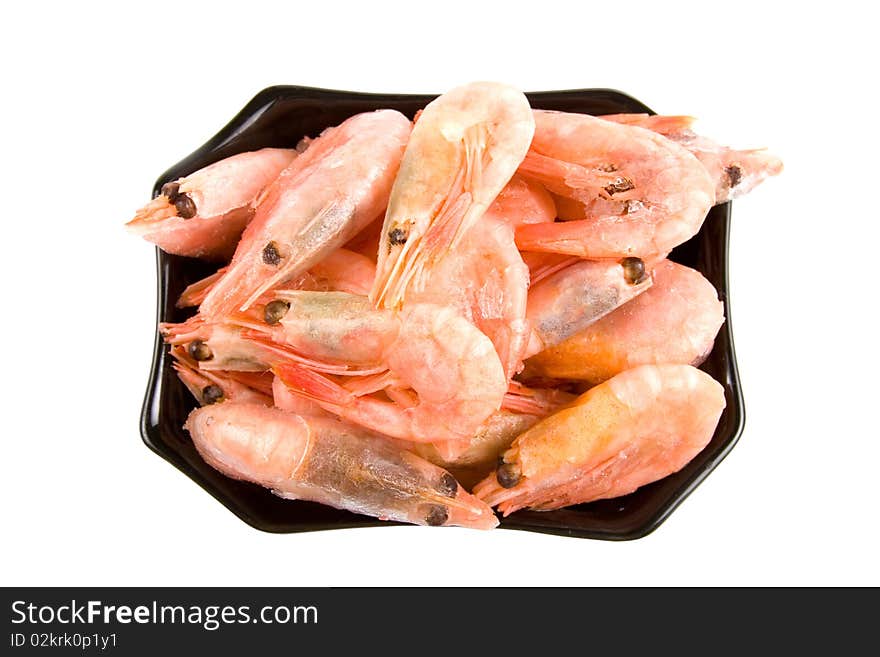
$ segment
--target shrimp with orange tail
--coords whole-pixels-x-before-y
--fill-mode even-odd
[[[258,405],[228,402],[197,409],[191,413],[185,425],[196,448],[208,464],[228,476],[258,484],[285,498],[312,501],[383,519],[432,526],[451,525],[492,530],[499,522],[488,506],[464,490],[450,473],[409,452],[397,448],[380,436],[333,419],[302,416]]]
[[[724,389],[707,374],[689,365],[644,365],[624,372],[585,393],[568,406],[538,423],[515,440],[495,472],[477,485],[473,491],[478,497],[507,515],[519,509],[552,510],[575,504],[624,495],[680,470],[704,448],[711,439],[725,405]]]
[[[231,156],[163,186],[159,195],[138,212],[126,226],[132,232],[155,244],[168,253],[214,260],[227,260],[235,250],[238,239],[254,215],[254,203],[261,192],[278,177],[297,155],[296,150],[267,148]]]
[[[263,193],[253,220],[244,233],[227,272],[214,285],[200,306],[200,313],[212,320],[237,310],[245,310],[270,289],[303,273],[325,258],[328,253],[342,246],[379,215],[385,207],[410,131],[410,121],[392,109],[354,115],[338,126],[327,130],[310,144],[307,150],[290,164]]]
[[[585,206],[586,218],[582,220],[520,226],[516,233],[517,244],[521,250],[561,253],[587,258],[618,258],[666,253],[698,232],[708,210],[715,202],[715,184],[704,166],[682,146],[652,131],[639,127],[619,124],[586,115],[537,110],[534,114],[536,127],[531,147],[519,169],[521,175],[541,183],[554,194],[574,199]]]
[[[723,146],[708,138],[699,135],[691,129],[695,119],[688,116],[662,116],[642,114],[618,114],[599,117],[614,122],[637,126],[654,131],[680,144],[697,157],[708,171],[716,185],[716,205],[741,196],[751,191],[769,177],[778,175],[783,169],[783,163],[779,158],[763,149],[737,150]]]
[[[627,369],[643,364],[676,363],[700,365],[711,351],[715,337],[724,321],[723,307],[712,284],[697,271],[665,259],[653,269],[654,284],[651,289],[564,341],[530,358],[526,364],[525,377],[536,376],[583,380],[593,384],[598,384]]]
[[[484,213],[511,178],[528,150],[534,130],[532,113],[524,94],[506,85],[484,82],[469,84],[452,90],[428,104],[415,125],[392,190],[382,230],[375,283],[370,296],[377,307],[396,309],[402,306],[407,288],[424,289],[435,263],[457,245],[467,231]]]

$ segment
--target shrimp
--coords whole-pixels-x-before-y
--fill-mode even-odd
[[[590,325],[651,287],[652,279],[641,259],[629,256],[619,262],[607,261],[578,261],[544,278],[529,291],[526,315],[532,334],[524,356],[531,356],[563,341]]]
[[[340,247],[379,215],[385,206],[410,132],[410,122],[400,113],[391,109],[355,115],[336,127],[329,129],[311,143],[305,152],[290,164],[263,193],[253,220],[244,233],[228,270],[213,287],[200,306],[200,313],[212,320],[237,310],[245,310],[270,289],[303,273],[325,258],[328,253]]]
[[[586,207],[587,219],[521,226],[516,231],[517,244],[521,250],[561,253],[587,258],[616,258],[666,253],[698,232],[708,210],[714,202],[714,183],[703,165],[683,147],[658,134],[639,127],[618,124],[586,115],[535,110],[535,135],[530,149],[519,169],[520,174],[543,184],[550,192],[577,200]]]
[[[432,269],[428,283],[423,290],[409,290],[406,303],[432,303],[452,307],[482,331],[492,342],[509,380],[521,366],[529,340],[529,326],[526,320],[527,296],[529,285],[529,273],[515,244],[513,226],[508,222],[492,217],[487,213],[467,231],[458,247],[444,256]],[[512,212],[507,215],[513,217],[516,213]]]
[[[542,185],[515,174],[501,191],[486,211],[484,216],[505,221],[515,228],[522,225],[553,222],[557,215],[556,207],[552,197]]]
[[[267,148],[231,156],[163,186],[159,195],[137,213],[126,226],[131,232],[139,234],[168,253],[214,260],[227,260],[232,255],[241,234],[254,215],[254,202],[263,189],[273,182],[298,154],[295,150]]]
[[[525,507],[537,510],[552,510],[575,504],[624,495],[678,471],[702,450],[711,439],[725,405],[724,389],[707,374],[690,365],[644,365],[621,373],[585,393],[570,405],[538,423],[517,438],[506,452],[497,470],[474,488],[475,495],[506,515]]]
[[[707,138],[694,133],[691,127],[696,119],[686,116],[661,116],[642,114],[618,114],[599,117],[609,121],[642,127],[656,132],[680,144],[697,157],[707,170],[715,183],[716,205],[748,193],[769,177],[777,175],[782,172],[783,164],[781,160],[764,149],[736,150],[725,147]]]
[[[700,365],[711,351],[715,337],[724,321],[724,309],[713,286],[699,272],[665,259],[653,270],[654,284],[649,290],[563,342],[534,356],[527,361],[524,376],[541,376],[583,380],[597,385],[625,370],[642,364],[675,363]]]
[[[363,295],[368,294],[375,276],[375,264],[367,256],[341,248],[330,253],[325,259],[314,266],[307,272],[293,280],[282,284],[282,289],[331,290]],[[175,306],[182,308],[200,305],[213,287],[226,271],[225,267],[185,288]]]
[[[458,87],[429,103],[415,125],[391,193],[382,230],[375,281],[370,297],[377,307],[399,309],[409,286],[419,291],[425,287],[425,277],[442,256],[456,247],[466,232],[481,217],[513,175],[526,153],[534,131],[534,120],[527,100],[522,93],[505,85],[483,82]]]
[[[314,400],[325,409],[345,419],[396,438],[417,442],[469,440],[480,426],[502,404],[508,385],[501,363],[489,339],[453,309],[432,304],[412,304],[397,312],[365,309],[369,299],[335,293],[290,292],[285,298],[289,305],[275,327],[250,324],[252,330],[244,336],[283,357],[284,349],[273,345],[273,339],[293,346],[295,352],[331,368],[350,363],[362,369],[356,373],[373,376],[352,390],[323,375],[296,357],[272,367],[274,371],[293,391]],[[386,395],[386,400],[371,394],[380,391]]]
[[[375,434],[333,419],[302,416],[258,405],[229,402],[193,410],[185,425],[197,450],[207,463],[227,476],[256,483],[287,499],[308,500],[382,519],[434,526],[451,525],[487,530],[497,526],[498,520],[490,508],[465,491],[451,474],[411,453],[397,448]]]
[[[180,347],[176,347],[171,350],[171,354],[175,361],[172,366],[180,379],[196,399],[199,404],[203,406],[228,400],[261,404],[265,406],[271,406],[273,402],[272,398],[267,395],[262,382],[254,379],[244,382],[227,372],[220,371],[212,372],[200,371],[198,363],[194,360]]]

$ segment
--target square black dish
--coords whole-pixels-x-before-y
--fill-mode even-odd
[[[744,427],[744,408],[732,340],[728,294],[727,261],[731,203],[713,207],[698,234],[671,254],[671,259],[700,271],[715,287],[724,305],[726,320],[717,337],[711,355],[701,367],[723,385],[727,404],[711,442],[694,460],[677,473],[620,498],[599,501],[550,512],[521,511],[501,520],[501,527],[584,538],[627,540],[643,537],[659,526],[723,459],[734,446]],[[157,334],[150,377],[141,417],[141,431],[144,443],[191,478],[243,520],[261,530],[281,533],[392,524],[309,502],[283,500],[257,485],[231,480],[210,467],[200,458],[182,425],[196,402],[174,373],[167,349]],[[279,85],[263,90],[224,128],[199,149],[161,175],[153,188],[156,196],[162,185],[233,154],[265,147],[293,147],[304,136],[316,136],[321,130],[358,113],[386,107],[398,110],[410,117],[435,97],[428,95],[368,94]],[[654,113],[640,102],[618,91],[600,89],[527,93],[533,107],[597,115],[630,112]],[[184,288],[217,268],[195,260],[158,251],[158,322],[180,322],[193,311],[177,309],[174,304]]]

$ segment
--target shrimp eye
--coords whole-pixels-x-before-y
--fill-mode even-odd
[[[732,165],[725,168],[725,172],[728,178],[730,188],[734,187],[740,183],[742,178],[742,168],[736,165]]]
[[[196,214],[196,205],[190,196],[184,192],[176,195],[172,202],[173,202],[179,216],[184,219],[188,219],[194,217]]]
[[[644,281],[646,277],[644,261],[637,257],[628,257],[619,261],[623,268],[624,277],[626,282],[631,285],[635,285]]]
[[[223,390],[217,385],[212,384],[203,388],[202,395],[204,404],[208,405],[216,403],[223,400],[224,396]]]
[[[195,340],[188,345],[188,354],[196,361],[206,361],[213,358],[213,354],[211,350],[205,342],[201,340]]]
[[[177,196],[178,196],[180,184],[176,182],[171,182],[163,185],[161,189],[161,194],[165,196],[173,203]]]
[[[267,324],[274,325],[280,322],[286,314],[290,307],[290,303],[286,301],[278,299],[279,300],[274,300],[266,305],[264,311],[264,319]]]
[[[407,232],[403,229],[398,227],[390,230],[388,234],[389,240],[391,245],[394,246],[406,243],[408,236]]]
[[[438,491],[439,492],[446,497],[455,498],[458,490],[458,484],[455,478],[449,473],[444,473],[441,477],[439,482]]]
[[[504,488],[512,488],[518,484],[521,478],[521,472],[519,468],[516,464],[502,463],[498,467],[496,471],[496,478],[499,484]]]
[[[425,521],[428,526],[441,526],[448,520],[449,514],[447,507],[440,505],[430,505],[425,516]]]
[[[262,259],[265,264],[274,266],[279,264],[281,260],[281,255],[277,243],[271,240],[264,248],[262,252]]]

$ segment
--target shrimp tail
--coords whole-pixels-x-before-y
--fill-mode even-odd
[[[671,116],[657,115],[642,114],[624,114],[602,115],[597,118],[621,124],[632,125],[648,129],[666,136],[685,133],[690,130],[696,121],[695,117],[684,115]]]
[[[272,369],[275,374],[291,391],[311,400],[333,405],[344,406],[351,403],[355,397],[351,392],[324,376],[299,365],[291,363],[292,364],[277,365]]]
[[[216,283],[220,280],[227,270],[227,266],[208,276],[187,286],[181,294],[176,304],[176,308],[196,307],[200,305]]]

